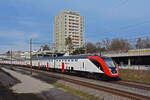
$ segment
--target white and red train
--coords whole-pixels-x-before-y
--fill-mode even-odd
[[[96,75],[100,77],[102,76],[115,77],[119,77],[119,70],[117,65],[110,57],[98,56],[63,56],[65,57],[48,58],[44,58],[34,59],[32,60],[32,64],[33,68],[40,69],[44,69],[50,71],[55,71],[65,73],[75,73],[85,75],[90,75],[88,74]],[[0,61],[1,64],[8,64],[21,65],[25,67],[30,67],[30,60],[7,60],[5,59]]]

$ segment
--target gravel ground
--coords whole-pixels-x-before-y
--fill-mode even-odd
[[[6,87],[1,84],[0,85],[0,100],[43,100],[43,99],[34,94],[29,93],[25,94],[21,94],[13,93],[13,91]]]
[[[47,98],[49,100],[51,99],[56,100],[81,100],[81,98],[74,95],[65,91],[66,90],[62,90],[57,88],[52,88],[51,90],[47,92],[47,91],[42,92],[43,96]],[[63,92],[62,93],[62,91],[63,91]]]
[[[56,82],[58,82],[58,83],[62,84],[71,88],[77,89],[78,90],[89,94],[99,98],[99,99],[106,100],[131,100],[131,99],[123,97],[109,93],[102,91],[100,91],[86,87],[71,83],[60,80]]]
[[[3,86],[10,87],[16,84],[22,82],[20,81],[14,77],[11,76],[11,75],[0,69],[0,82]]]
[[[52,74],[56,74],[66,77],[78,80],[80,80],[90,83],[102,86],[104,86],[116,89],[125,91],[135,93],[146,96],[150,96],[150,91],[146,90],[145,90],[134,88],[129,87],[117,84],[112,84],[108,82],[101,81],[90,79],[79,77],[75,76],[71,76],[63,74],[54,73]]]
[[[36,78],[44,81],[49,83],[56,82],[62,84],[71,88],[73,88],[77,90],[81,91],[94,96],[100,98],[98,99],[107,100],[132,100],[130,99],[114,95],[113,94],[101,91],[96,91],[98,90],[93,89],[78,85],[71,83],[56,79],[57,78],[52,78],[45,75],[37,74],[33,73],[33,74],[32,76]],[[50,89],[52,90],[48,92],[50,93],[47,92],[43,92],[44,97],[48,98],[52,97],[52,98],[56,96],[58,94],[60,95],[56,97],[58,100],[62,99],[63,100],[67,100],[64,98],[62,98],[60,91],[58,91],[54,89]],[[28,74],[28,73],[29,72],[25,71],[18,69],[14,69],[21,73]],[[66,98],[68,98],[68,100],[72,100],[70,98],[72,97],[70,96]],[[74,79],[75,79],[75,78],[73,75]],[[56,91],[54,92],[53,92],[54,90]],[[75,100],[77,99],[72,99]],[[65,95],[64,93],[63,95]]]
[[[1,70],[1,67],[0,70],[0,100],[44,100],[36,95],[37,94],[28,93],[24,94],[26,93],[21,94],[15,93],[10,89],[9,88],[19,83],[21,83],[21,81],[20,81],[14,77],[10,75],[11,74],[4,72],[6,71]]]
[[[16,85],[12,87],[12,90],[14,90],[14,92],[19,93],[39,93],[43,91],[46,91],[54,87],[51,85],[36,79],[29,76],[18,73],[14,71],[8,69],[2,68],[2,69],[8,73],[9,73],[14,77],[15,77],[21,81],[21,83]]]
[[[48,84],[45,82],[38,79],[36,79],[32,77],[31,77],[28,75],[23,74],[10,70],[11,69],[2,68],[3,70],[7,72],[14,77],[15,77],[22,82],[12,87],[13,90],[17,93],[37,93],[39,94],[40,92],[40,96],[44,97],[44,99],[49,100],[82,100],[81,98],[70,93],[66,92],[66,91],[59,88],[55,87],[52,85]]]
[[[148,84],[144,84],[132,82],[124,82],[127,83],[132,84],[139,85],[147,87],[150,87],[150,85]]]
[[[71,88],[73,88],[84,92],[99,98],[101,99],[108,100],[131,100],[123,97],[122,97],[114,95],[110,93],[102,92],[104,91],[99,91],[89,88],[81,86],[67,82],[53,78],[48,77],[43,75],[35,74],[33,72],[33,77],[35,77],[39,79],[43,79],[41,80],[51,82],[56,82],[62,84]],[[81,80],[95,84],[105,86],[112,87],[116,89],[124,90],[129,91],[134,93],[138,93],[143,95],[147,95],[150,96],[150,91],[138,89],[128,87],[120,85],[112,84],[101,81],[94,80],[83,78],[78,77],[74,76],[70,76],[63,74],[59,74],[60,75],[67,77],[72,77],[74,79]],[[45,92],[45,91],[42,92],[44,96],[44,97],[49,99],[51,96],[51,98],[55,97],[57,99],[55,100],[60,100],[60,98],[62,99],[66,100],[70,100],[71,94],[67,97],[66,96],[65,93],[67,94],[69,94],[62,90],[64,93],[63,95],[68,99],[61,98],[62,97],[63,97],[59,90],[58,92],[57,89],[59,88],[54,87],[49,90],[49,92]],[[18,69],[17,70],[19,71],[16,71],[24,74],[28,74],[29,72]],[[57,72],[52,74],[58,74]],[[60,96],[59,96],[56,94],[60,94]],[[77,99],[72,99],[75,100],[79,100]],[[52,91],[56,90],[55,91],[55,92]],[[57,95],[57,97],[55,96]]]
[[[74,80],[75,79],[80,80],[94,84],[108,87],[116,89],[125,91],[139,94],[141,95],[150,96],[150,91],[146,90],[145,90],[134,88],[129,87],[121,85],[116,84],[112,84],[108,82],[106,82],[94,80],[82,78],[72,76]],[[67,77],[69,77],[68,75]]]

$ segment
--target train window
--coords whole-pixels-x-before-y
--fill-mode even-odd
[[[67,61],[65,58],[65,63]]]
[[[75,60],[72,59],[71,61],[73,62]]]
[[[94,59],[90,59],[91,62],[95,65],[96,65],[96,67],[103,71],[103,69],[101,65],[98,61]]]
[[[69,58],[68,61],[69,62],[70,62]]]
[[[102,57],[102,58],[105,62],[108,67],[115,67],[115,65],[112,59],[108,57]]]
[[[76,62],[79,60],[75,59]]]

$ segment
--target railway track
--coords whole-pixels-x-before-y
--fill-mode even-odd
[[[141,84],[150,86],[150,83],[138,82],[126,80],[121,80],[125,82],[134,83]]]
[[[120,80],[122,81],[113,81],[109,82],[109,83],[121,85],[129,87],[134,88],[145,90],[146,90],[150,91],[150,85],[148,86],[143,86],[147,84],[140,83],[136,84],[136,82],[133,82],[129,81],[131,82],[126,81],[122,80],[124,81]]]
[[[52,77],[63,80],[64,81],[72,83],[83,86],[97,90],[102,91],[116,95],[124,97],[135,100],[150,100],[150,96],[146,96],[134,93],[121,90],[112,88],[106,86],[102,86],[98,85],[83,81],[79,80],[73,79],[66,77],[58,75],[55,75],[51,73],[45,71],[39,70],[37,70],[33,69],[32,71],[36,73],[42,74],[47,76]],[[127,86],[137,88],[138,86],[139,85],[133,86],[133,85],[131,86],[131,84],[127,84],[127,85],[124,83],[120,81],[121,82],[116,83],[118,82],[112,82],[110,83],[116,84],[125,85]],[[17,68],[29,71],[31,70],[28,68],[21,67],[17,67]],[[141,89],[146,89],[147,87],[142,86],[144,87],[142,87],[140,86]],[[149,91],[149,88],[148,89]]]

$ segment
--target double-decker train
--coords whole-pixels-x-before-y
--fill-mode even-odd
[[[1,64],[6,64],[21,65],[25,67],[30,67],[31,64],[32,64],[33,68],[40,69],[44,69],[48,71],[54,71],[64,73],[75,73],[79,75],[83,75],[88,76],[86,75],[91,75],[95,76],[100,77],[106,76],[110,78],[117,77],[119,77],[119,69],[117,65],[110,57],[100,56],[64,56],[60,57],[56,57],[46,58],[32,59],[32,63],[31,62],[30,64],[30,60],[9,60],[4,59],[0,61]]]

